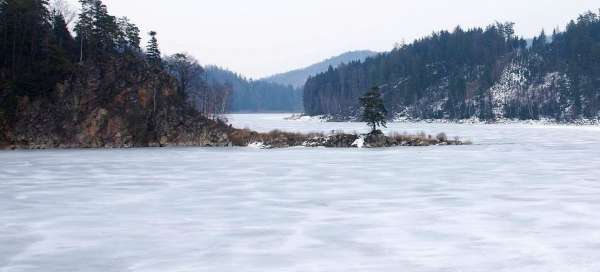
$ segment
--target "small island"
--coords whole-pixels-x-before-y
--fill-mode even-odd
[[[230,136],[233,144],[239,146],[251,146],[264,149],[293,147],[297,146],[310,147],[351,148],[375,148],[405,146],[459,145],[471,144],[467,141],[461,141],[458,137],[450,141],[445,133],[440,133],[434,137],[423,132],[416,135],[402,134],[397,132],[385,135],[378,127],[387,127],[387,121],[386,117],[387,113],[379,87],[374,87],[359,99],[363,110],[362,118],[367,124],[371,128],[371,132],[364,134],[337,132],[330,135],[325,135],[322,133],[315,133],[307,134],[283,132],[279,130],[275,130],[268,133],[258,133],[247,129],[243,130],[235,130]]]
[[[286,132],[275,130],[268,133],[259,133],[248,130],[236,130],[231,136],[232,144],[236,146],[250,146],[264,149],[296,147],[316,147],[339,148],[378,148],[389,147],[412,146],[428,146],[465,145],[472,144],[468,141],[462,141],[457,138],[450,140],[443,132],[434,137],[424,133],[420,133],[415,135],[395,133],[390,135],[386,135],[380,132],[365,134],[352,134],[340,132],[330,135],[325,135],[321,133],[313,133],[307,134]]]

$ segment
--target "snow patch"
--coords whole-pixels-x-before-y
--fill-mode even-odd
[[[496,84],[490,88],[490,92],[492,100],[492,105],[493,107],[492,112],[496,118],[502,118],[505,114],[505,107],[510,99],[514,97],[519,91],[523,90],[527,87],[528,83],[527,75],[529,74],[529,69],[518,63],[510,63],[504,70],[500,78]]]
[[[267,145],[262,142],[254,142],[249,144],[248,143],[248,147],[252,148],[261,149],[266,149],[271,147]]]
[[[328,117],[324,115],[310,116],[303,114],[293,114],[292,116],[286,117],[285,116],[284,120],[293,121],[315,121],[324,122],[328,120]]]
[[[353,147],[362,148],[364,147],[365,139],[364,140],[364,135],[360,135],[352,144],[351,146]]]

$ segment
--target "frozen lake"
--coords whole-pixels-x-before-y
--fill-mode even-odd
[[[470,146],[428,147],[409,147],[377,150],[306,148],[263,150],[248,148],[197,148],[96,150],[0,151],[0,271],[61,271],[220,271],[230,272],[329,271],[493,271],[600,272],[600,127],[518,125],[390,124],[390,130],[435,133],[444,131],[451,136],[462,136],[476,142]],[[286,121],[281,114],[233,115],[229,119],[235,126],[267,131],[276,128],[293,131],[364,131],[366,126],[356,123],[322,123],[318,121]]]

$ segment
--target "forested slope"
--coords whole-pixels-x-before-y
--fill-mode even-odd
[[[140,30],[126,18],[117,18],[108,14],[106,7],[100,0],[81,0],[82,8],[75,29],[75,38],[69,31],[61,10],[50,10],[45,0],[9,0],[0,2],[0,120],[0,148],[102,147],[152,146],[169,145],[229,145],[228,135],[233,129],[221,122],[212,120],[211,116],[220,112],[218,107],[196,108],[187,84],[181,84],[178,71],[169,69],[175,62],[164,62],[160,54],[156,33],[152,32],[150,41],[145,52],[140,48]],[[209,88],[196,88],[194,92],[219,92]],[[216,105],[218,100],[212,100],[201,104]],[[210,95],[201,95],[202,99],[215,99]]]
[[[487,27],[464,30],[458,27],[452,32],[443,31],[360,62],[349,63],[310,78],[304,88],[304,105],[306,113],[312,115],[330,115],[346,118],[356,117],[359,111],[358,98],[372,86],[380,86],[383,91],[386,105],[392,117],[459,119],[475,117],[487,120],[495,120],[505,118],[533,119],[548,118],[564,121],[586,118],[598,118],[600,114],[600,16],[590,11],[568,24],[564,32],[555,31],[550,39],[543,31],[528,47],[526,41],[514,35],[513,24],[509,23],[491,25]]]

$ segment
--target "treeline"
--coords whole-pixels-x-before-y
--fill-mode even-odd
[[[167,71],[177,79],[178,83],[178,88],[185,97],[189,101],[201,112],[207,116],[217,115],[226,113],[230,111],[233,89],[230,84],[223,84],[219,82],[207,80],[207,72],[198,62],[195,58],[187,54],[179,53],[165,58],[165,64]]]
[[[507,104],[507,108],[512,110],[509,115],[513,117],[527,118],[554,117],[559,119],[596,118],[600,116],[600,9],[598,14],[588,12],[580,15],[577,21],[573,20],[568,23],[564,32],[555,30],[549,38],[543,30],[533,41],[531,48],[524,53],[519,61],[526,68],[528,83],[542,87],[534,90],[542,90],[538,93],[526,92],[526,99],[514,99]]]
[[[48,0],[0,0],[0,147],[13,146],[32,148],[56,147],[151,146],[170,144],[197,145],[221,144],[227,142],[224,133],[231,128],[220,122],[211,121],[210,118],[225,112],[231,89],[227,86],[219,84],[210,84],[204,80],[204,69],[190,55],[178,54],[163,58],[156,32],[150,32],[149,43],[142,49],[140,29],[125,17],[119,18],[109,14],[106,7],[101,0],[80,0],[81,9],[71,33],[69,23],[74,12],[67,9],[65,5],[49,5]]]
[[[149,32],[150,40],[144,51],[141,46],[140,29],[126,17],[116,17],[109,14],[106,7],[101,0],[80,0],[81,10],[74,27],[74,36],[69,30],[66,17],[73,13],[64,5],[54,5],[50,7],[47,0],[2,0],[0,4],[0,66],[0,113],[4,115],[14,115],[17,98],[26,96],[32,98],[51,95],[58,84],[72,78],[87,67],[97,68],[102,76],[109,72],[115,63],[129,65],[128,70],[146,70],[149,77],[165,72],[172,74],[179,82],[178,91],[206,115],[223,113],[230,93],[226,87],[221,85],[210,85],[202,81],[203,68],[190,56],[181,53],[162,59],[155,32]],[[107,99],[115,94],[108,91],[103,95]],[[135,68],[132,64],[141,65]]]
[[[503,118],[537,119],[542,117],[569,120],[580,118],[594,118],[599,116],[600,90],[600,20],[597,14],[589,12],[570,22],[564,33],[556,30],[551,38],[547,38],[544,33],[535,38],[530,48],[525,40],[514,35],[514,23],[499,23],[483,28],[464,29],[457,27],[453,32],[441,31],[407,45],[401,45],[390,52],[378,55],[361,62],[353,62],[325,72],[309,79],[304,90],[304,105],[306,113],[312,115],[328,114],[343,117],[354,117],[359,113],[358,98],[373,86],[379,86],[383,92],[386,106],[390,110],[388,117],[437,118],[461,119],[475,117],[489,120]]]
[[[228,112],[302,112],[302,90],[276,83],[273,83],[262,80],[251,80],[235,73],[215,66],[210,66],[206,68],[206,78],[209,83],[216,85],[224,85],[229,87],[232,91],[227,109]]]
[[[7,91],[14,95],[32,95],[36,96],[46,94],[54,88],[56,82],[63,80],[72,69],[72,64],[75,60],[74,53],[77,49],[75,42],[68,30],[63,16],[56,12],[51,12],[47,9],[48,1],[31,1],[7,0],[0,2],[0,64],[0,82],[3,96],[2,103],[3,108],[11,104],[7,98]]]

